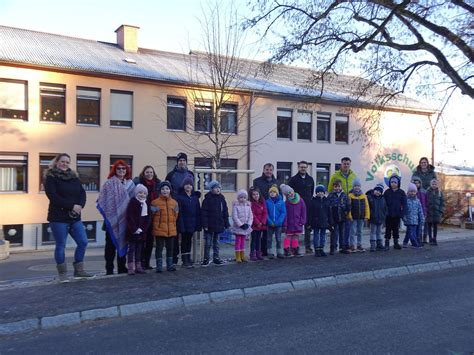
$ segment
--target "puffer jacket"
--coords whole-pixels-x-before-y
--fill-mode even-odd
[[[298,193],[295,193],[296,198],[295,198],[297,202],[292,202],[287,199],[286,203],[286,209],[287,213],[285,221],[286,233],[289,234],[293,234],[302,233],[303,227],[307,221],[307,216],[306,214],[307,210],[303,199],[299,197]]]
[[[233,223],[231,228],[231,232],[237,235],[249,235],[252,231],[253,215],[251,205],[249,201],[241,203],[237,200],[233,202],[232,209],[232,219]],[[249,226],[245,230],[239,227],[245,224]]]
[[[387,217],[403,217],[405,213],[407,200],[406,194],[403,190],[399,188],[396,190],[389,188],[383,194],[387,205],[388,211]],[[398,176],[394,176],[398,181],[398,187],[400,187],[400,179]]]
[[[329,200],[325,196],[321,198],[317,196],[312,198],[310,208],[309,222],[313,229],[327,229],[331,224],[331,215],[330,211]]]
[[[444,197],[442,193],[439,189],[434,190],[430,187],[427,191],[427,212],[426,221],[429,223],[440,223],[442,219],[444,212],[445,204]]]
[[[201,216],[202,228],[206,229],[210,232],[215,233],[219,233],[223,232],[227,228],[229,228],[229,216],[227,204],[225,199],[222,194],[213,194],[212,192],[208,192],[205,196],[201,208]]]
[[[333,224],[344,222],[346,221],[348,212],[349,212],[350,208],[349,200],[347,196],[343,191],[338,194],[335,192],[331,192],[328,196],[329,203],[331,216],[331,221]]]
[[[424,217],[422,208],[421,203],[416,196],[412,197],[408,197],[407,200],[407,204],[406,213],[404,214],[403,221],[405,225],[423,225],[424,223]]]
[[[358,194],[352,191],[349,195],[350,210],[348,214],[348,220],[363,219],[370,219],[370,210],[367,198],[367,196],[362,192]]]
[[[150,207],[151,206],[147,205],[147,216],[141,216],[143,203],[136,198],[132,198],[129,203],[127,209],[126,217],[127,221],[127,226],[126,239],[130,241],[136,241],[134,240],[144,241],[146,238],[146,234],[151,222],[151,214]],[[142,231],[141,233],[135,234],[139,227]]]
[[[385,199],[383,195],[377,196],[373,195],[373,190],[369,190],[366,194],[369,203],[370,211],[370,217],[369,222],[376,225],[384,223],[386,219],[388,211]]]
[[[279,194],[275,200],[269,198],[266,200],[267,214],[267,226],[272,227],[282,227],[284,223],[286,216],[286,207],[284,201]]]
[[[348,175],[346,176],[340,171],[342,170],[337,170],[330,178],[330,180],[328,186],[328,192],[333,192],[333,185],[335,180],[339,180],[341,181],[342,191],[347,195],[352,188],[353,186],[353,182],[357,177],[357,176],[353,171],[349,169]]]
[[[189,197],[184,190],[181,190],[179,194],[175,197],[179,205],[179,213],[177,225],[178,231],[180,233],[193,233],[201,230],[201,209],[199,199],[202,194],[198,191],[193,191]]]
[[[177,235],[177,221],[179,214],[179,207],[177,201],[170,197],[166,197],[161,195],[161,196],[151,202],[151,205],[160,209],[154,214],[152,224],[152,232],[153,236],[158,237],[173,237]]]
[[[256,201],[252,201],[251,203],[251,207],[253,215],[253,220],[252,229],[258,231],[268,230],[267,229],[267,210],[265,201],[262,196],[261,198],[258,202]]]

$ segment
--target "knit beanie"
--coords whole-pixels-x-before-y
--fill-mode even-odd
[[[280,186],[280,190],[281,190],[283,195],[286,195],[284,196],[291,194],[289,193],[294,193],[294,192],[293,188],[288,185],[284,184],[281,184]]]
[[[412,192],[417,192],[417,188],[415,184],[414,183],[410,183],[409,182],[407,191],[409,192],[414,191]]]
[[[137,184],[134,190],[135,197],[139,192],[143,192],[147,194],[148,194],[148,189],[142,184]]]
[[[221,184],[217,181],[215,180],[213,180],[209,183],[208,188],[209,186],[209,190],[211,190],[215,188],[221,188]]]
[[[178,152],[177,158],[176,158],[178,162],[181,159],[185,159],[186,163],[188,159],[186,154],[182,152],[180,152],[179,154]]]
[[[274,192],[278,195],[279,195],[279,191],[277,185],[272,185],[269,190],[269,193]]]
[[[248,198],[248,194],[246,190],[244,189],[240,189],[237,193],[237,199],[242,198],[240,197],[244,197]]]
[[[353,181],[353,185],[354,187],[357,186],[361,186],[361,180],[359,178],[355,178]]]
[[[167,186],[171,191],[172,189],[170,182],[166,180],[162,181],[158,186],[158,190],[161,191],[161,189],[165,186]]]
[[[323,192],[324,194],[326,191],[325,186],[323,185],[317,185],[315,189],[315,193]]]
[[[417,181],[421,183],[422,183],[422,182],[421,178],[415,175],[415,176],[412,177],[412,182],[416,182]]]
[[[192,177],[188,176],[183,180],[183,185],[182,185],[183,187],[187,185],[190,185],[194,187],[194,182]]]
[[[379,183],[375,186],[374,190],[376,190],[380,192],[382,194],[384,189],[384,185],[380,183]]]

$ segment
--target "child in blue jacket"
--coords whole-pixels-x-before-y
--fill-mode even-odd
[[[273,235],[275,235],[276,245],[276,252],[277,258],[282,259],[284,258],[281,240],[282,227],[284,223],[286,216],[286,208],[285,203],[279,193],[278,187],[274,184],[269,190],[269,197],[266,201],[267,213],[267,252],[269,260],[275,256],[272,252],[272,243]]]
[[[408,187],[407,198],[407,206],[406,211],[403,218],[404,223],[407,228],[405,237],[403,243],[403,247],[406,248],[408,244],[409,239],[413,247],[418,248],[423,247],[418,238],[417,229],[424,224],[424,215],[421,203],[417,196],[417,189],[416,184],[410,183]]]

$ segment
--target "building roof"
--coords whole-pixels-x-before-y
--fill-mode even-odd
[[[0,26],[0,63],[34,66],[46,69],[71,71],[92,75],[108,75],[163,82],[181,85],[193,84],[207,86],[209,79],[206,54],[201,52],[192,52],[188,54],[173,53],[141,48],[135,53],[125,52],[117,44],[41,32],[4,26]],[[321,82],[313,70],[285,65],[269,65],[263,62],[239,59],[239,68],[243,74],[235,78],[233,88],[246,91],[255,91],[262,95],[283,95],[301,99],[314,99],[349,105],[355,102],[354,93],[357,88],[369,82],[360,78],[342,75],[331,75],[326,78],[324,88],[321,94]],[[387,107],[425,113],[435,110],[415,100],[399,94]],[[385,89],[375,85],[359,102],[374,102],[373,98]],[[314,85],[308,84],[311,79]]]

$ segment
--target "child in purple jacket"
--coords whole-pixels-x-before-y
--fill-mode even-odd
[[[284,254],[286,257],[297,256],[302,256],[299,251],[299,239],[307,220],[305,203],[298,193],[295,193],[293,189],[288,185],[282,184],[279,188],[286,197],[285,207],[286,205],[286,216],[285,225]]]

